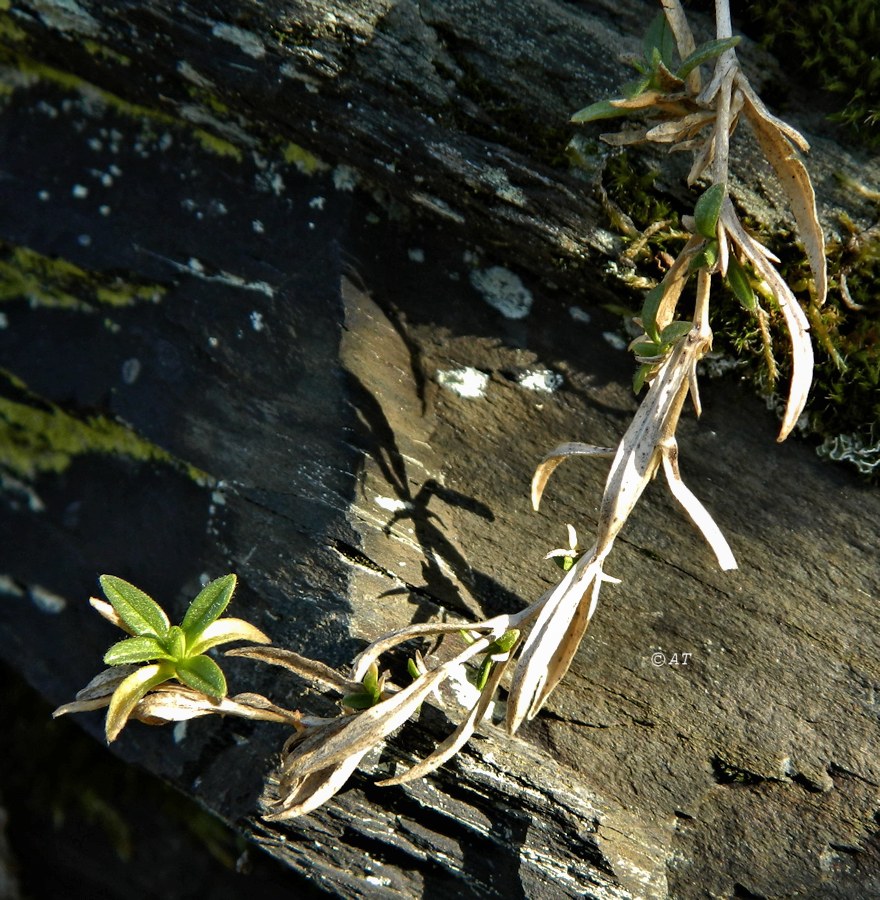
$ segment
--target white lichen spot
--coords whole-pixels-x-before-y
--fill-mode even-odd
[[[360,178],[358,171],[347,165],[342,164],[333,169],[332,178],[334,186],[338,191],[352,192],[358,183]]]
[[[437,371],[437,381],[439,385],[465,398],[476,399],[484,396],[490,377],[485,373],[472,367],[464,367],[456,369]]]
[[[420,248],[410,248],[408,251],[408,256],[410,260],[415,263],[423,263],[425,260],[425,255],[424,251]]]
[[[511,184],[505,171],[499,168],[489,167],[484,172],[484,179],[492,188],[498,197],[519,207],[524,207],[527,202],[525,195],[522,190]]]
[[[258,311],[252,311],[250,314],[250,321],[252,329],[256,332],[262,332],[265,326],[262,313]]]
[[[172,730],[173,739],[175,744],[180,744],[185,739],[187,731],[188,721],[186,720],[176,722]]]
[[[569,314],[573,321],[583,324],[589,324],[591,321],[591,316],[587,311],[578,306],[571,305],[568,310]]]
[[[4,329],[8,327],[8,319],[5,313],[0,312],[0,330]]]
[[[255,59],[259,59],[265,56],[266,50],[263,41],[257,34],[227,23],[216,23],[212,29],[212,35],[238,46],[241,51]]]
[[[199,274],[203,274],[205,270],[203,265],[200,260],[192,256],[188,261],[187,265],[190,270],[194,272]]]
[[[54,615],[61,613],[67,607],[67,600],[59,595],[54,593],[39,585],[35,585],[29,588],[30,599],[41,612]]]
[[[208,338],[208,343],[211,348],[215,348],[219,346],[219,341],[216,337],[210,336]]]
[[[325,205],[326,199],[322,196],[316,196],[309,201],[309,207],[312,209],[323,210]]]
[[[90,235],[86,234],[80,234],[77,239],[78,244],[83,247],[87,247],[91,245],[92,239]]]
[[[211,498],[212,503],[216,505],[221,506],[226,504],[226,498],[222,490],[217,490],[212,491]]]
[[[39,200],[46,202],[50,200],[51,196],[50,192],[47,190],[40,190],[37,195]]]
[[[625,350],[627,346],[627,341],[618,332],[606,331],[602,333],[603,339],[613,348],[617,350]]]
[[[534,370],[528,370],[520,374],[517,380],[520,386],[529,390],[545,393],[552,393],[559,389],[563,383],[563,378],[561,374],[548,369],[536,369]]]
[[[122,365],[121,371],[123,382],[128,385],[132,385],[136,382],[141,370],[141,362],[136,358],[128,358]]]
[[[285,187],[285,183],[280,173],[271,168],[265,172],[258,172],[254,178],[255,187],[259,190],[266,193],[271,193],[276,196],[280,196],[284,193]]]
[[[533,301],[533,296],[515,273],[501,266],[495,266],[487,269],[478,269],[471,272],[470,280],[475,289],[481,293],[485,301],[508,319],[523,319],[529,314]]]
[[[24,596],[24,592],[12,578],[4,574],[0,574],[0,594],[20,598]]]
[[[391,512],[401,512],[414,509],[412,503],[395,498],[381,496],[377,496],[374,500],[375,504],[381,508]]]
[[[107,217],[111,214],[111,207],[107,205],[101,205],[99,208],[99,212],[102,216]]]
[[[263,234],[265,231],[265,227],[263,222],[258,219],[254,219],[251,224],[253,231],[258,234]]]
[[[211,89],[215,86],[212,81],[200,73],[189,63],[185,61],[180,61],[177,65],[177,71],[187,80],[198,87],[205,89]]]
[[[88,187],[83,185],[77,184],[72,187],[71,193],[73,197],[79,199],[83,199],[88,197],[89,192]]]
[[[36,10],[46,25],[68,35],[73,34],[81,34],[96,37],[101,36],[101,24],[94,18],[74,0],[32,0],[31,7]]]

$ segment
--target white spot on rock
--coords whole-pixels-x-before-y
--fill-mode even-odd
[[[253,231],[258,234],[263,234],[265,231],[265,227],[262,221],[258,219],[254,219],[251,224]]]
[[[49,614],[59,614],[66,608],[67,604],[66,599],[39,585],[34,585],[29,590],[30,598],[40,611]]]
[[[265,327],[262,314],[258,311],[252,311],[250,314],[250,321],[252,329],[256,332],[261,332]]]
[[[324,196],[316,196],[310,200],[309,205],[310,209],[323,210],[326,202]]]
[[[77,184],[73,186],[71,193],[76,199],[83,199],[88,197],[89,191],[87,187],[83,185]]]
[[[583,324],[589,324],[591,321],[591,316],[587,311],[578,306],[569,306],[569,314],[573,321]]]
[[[175,744],[180,744],[185,739],[187,731],[188,721],[186,720],[176,722],[173,728],[172,733]]]
[[[463,367],[458,369],[437,371],[437,380],[439,385],[465,398],[476,399],[484,396],[489,379],[487,374],[472,367]]]
[[[423,263],[425,260],[425,255],[424,251],[420,248],[410,248],[408,251],[408,256],[411,261],[415,263]]]
[[[129,358],[122,364],[122,378],[124,383],[128,385],[132,385],[136,382],[141,370],[141,362],[136,358]]]
[[[399,499],[381,496],[377,496],[374,500],[375,504],[381,508],[391,512],[401,512],[413,509],[413,504]]]
[[[515,273],[501,266],[496,266],[486,269],[477,269],[470,274],[471,283],[482,295],[486,302],[508,319],[523,319],[529,314],[533,301],[533,296]]]
[[[266,52],[264,43],[257,34],[227,23],[216,23],[212,29],[212,35],[235,45],[246,54],[256,59],[262,58]]]
[[[342,163],[333,170],[332,177],[334,186],[338,191],[352,192],[359,182],[359,174],[355,169]]]
[[[41,201],[45,202],[49,200],[51,196],[50,192],[46,190],[39,191],[37,196]]]
[[[8,327],[8,319],[5,313],[0,312],[0,330],[4,329]]]
[[[559,389],[563,383],[563,377],[559,373],[546,369],[539,369],[525,371],[519,376],[517,380],[520,386],[529,390],[546,393],[552,393]]]
[[[627,346],[627,342],[618,332],[606,331],[602,333],[603,339],[613,348],[617,350],[625,350]]]
[[[49,27],[65,33],[76,33],[98,37],[101,33],[101,24],[94,18],[74,0],[32,0],[31,6],[36,10],[45,24]]]

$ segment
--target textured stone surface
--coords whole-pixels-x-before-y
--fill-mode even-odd
[[[239,573],[235,610],[285,645],[340,665],[378,631],[447,612],[465,618],[518,607],[545,590],[556,570],[541,557],[564,540],[567,521],[588,538],[606,473],[602,462],[570,461],[553,477],[540,516],[530,511],[526,489],[536,460],[561,440],[615,443],[635,408],[629,355],[612,345],[621,321],[598,306],[616,296],[600,272],[618,245],[582,181],[546,157],[564,138],[545,130],[542,145],[523,137],[518,121],[546,130],[616,81],[619,34],[638,33],[642,5],[617,5],[613,28],[605,5],[515,4],[494,16],[489,4],[363,4],[355,12],[310,4],[146,5],[11,3],[2,44],[53,69],[8,55],[3,102],[0,225],[5,278],[0,345],[4,464],[0,512],[0,653],[57,704],[92,677],[114,633],[86,605],[103,570],[132,579],[178,615],[204,575]],[[741,569],[724,575],[659,483],[649,490],[608,565],[623,585],[607,589],[587,643],[542,715],[513,740],[489,728],[434,778],[405,788],[375,789],[363,775],[324,809],[289,826],[269,828],[254,817],[259,792],[284,735],[279,726],[193,721],[177,743],[169,729],[128,728],[114,750],[179,785],[334,896],[859,897],[880,893],[878,851],[877,495],[797,441],[777,447],[773,417],[732,381],[704,386],[704,419],[681,424],[682,473],[727,533]],[[426,752],[449,725],[430,710],[367,763],[373,775]],[[317,703],[293,680],[240,659],[227,663],[233,690],[257,689],[288,705]],[[508,319],[484,289],[496,266],[516,275],[533,300],[527,316]],[[126,426],[132,440],[109,437],[97,417]],[[831,149],[818,140],[819,172],[831,171]],[[822,174],[826,213],[841,200]],[[90,47],[97,35],[128,64]],[[60,73],[87,77],[125,103]],[[572,317],[571,305],[590,310],[590,323]],[[836,153],[835,167],[861,164]],[[82,720],[98,736],[99,716]]]

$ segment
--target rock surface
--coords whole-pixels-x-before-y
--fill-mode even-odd
[[[640,28],[641,4],[604,5],[512,4],[383,4],[236,3],[219,11],[173,4],[5,3],[1,193],[0,547],[0,653],[56,704],[68,700],[97,670],[114,633],[87,605],[101,571],[129,577],[179,615],[203,578],[235,570],[241,582],[233,608],[286,646],[340,666],[380,631],[447,613],[467,618],[518,608],[548,587],[556,570],[541,557],[565,541],[565,522],[590,535],[605,475],[603,463],[571,461],[553,477],[540,516],[530,511],[527,488],[536,460],[562,440],[615,444],[636,407],[619,319],[598,307],[616,288],[600,274],[618,243],[580,179],[541,154],[558,141],[544,130],[618,81],[617,47]],[[776,446],[773,416],[732,381],[705,385],[703,418],[680,427],[683,475],[728,535],[741,569],[725,574],[659,483],[649,490],[608,565],[623,584],[607,590],[588,639],[545,711],[513,740],[489,727],[435,777],[404,788],[377,789],[361,774],[325,809],[282,827],[257,818],[257,799],[285,734],[279,726],[202,719],[177,730],[129,726],[114,749],[197,798],[331,895],[347,897],[862,897],[880,895],[878,729],[877,492],[818,460],[805,442]],[[426,753],[449,726],[429,709],[366,764],[373,776]],[[284,705],[321,708],[300,683],[241,659],[226,664],[233,690],[259,690]],[[831,148],[818,139],[817,156],[826,214],[842,201],[830,182]],[[518,131],[525,115],[546,138],[543,151]],[[97,736],[102,723],[95,713],[83,722]],[[837,153],[834,166],[861,165]]]

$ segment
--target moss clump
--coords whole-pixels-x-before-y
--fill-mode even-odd
[[[0,241],[0,302],[25,299],[33,306],[91,311],[101,305],[116,307],[130,306],[140,302],[159,302],[167,290],[163,287],[155,284],[127,282],[118,277],[87,271],[64,259],[47,257],[27,247],[13,246]]]
[[[66,470],[74,458],[86,454],[102,454],[122,456],[137,461],[154,461],[172,465],[199,483],[208,484],[213,480],[204,472],[175,458],[168,452],[143,438],[130,428],[100,415],[79,418],[57,406],[32,395],[18,379],[8,373],[0,372],[0,463],[0,468],[19,478],[31,480],[42,472],[60,473]]]
[[[880,8],[876,0],[827,0],[805,3],[794,0],[761,1],[749,4],[746,27],[752,24],[759,37],[777,54],[782,62],[795,71],[803,73],[816,85],[839,96],[843,102],[842,108],[832,117],[845,124],[868,146],[880,146]]]

